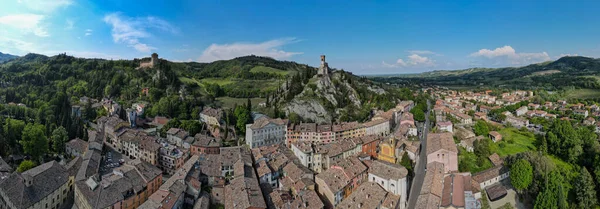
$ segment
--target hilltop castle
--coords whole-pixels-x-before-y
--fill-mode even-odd
[[[153,53],[151,56],[151,60],[148,62],[141,62],[139,67],[137,68],[152,68],[157,65],[158,65],[159,60],[158,55],[157,53]]]
[[[319,75],[328,76],[330,70],[328,66],[328,64],[325,60],[325,55],[321,55],[321,64],[320,66],[317,74]]]

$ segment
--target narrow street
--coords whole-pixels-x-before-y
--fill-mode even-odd
[[[430,102],[428,99],[427,104],[426,120],[422,128],[422,132],[420,136],[421,146],[419,157],[416,163],[415,168],[415,175],[412,181],[412,186],[411,184],[408,203],[408,208],[414,208],[422,186],[424,180],[425,174],[425,170],[427,162],[426,157],[427,135],[429,131],[430,127],[429,115],[430,111]]]

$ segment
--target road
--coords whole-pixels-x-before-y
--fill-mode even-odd
[[[430,127],[429,115],[430,111],[430,102],[428,99],[427,103],[428,109],[426,113],[426,120],[423,126],[422,131],[420,138],[421,143],[421,147],[418,160],[415,166],[415,175],[412,181],[412,184],[410,190],[408,204],[408,208],[415,208],[416,202],[418,197],[424,180],[425,174],[425,168],[427,163],[426,158],[427,135],[429,131]]]

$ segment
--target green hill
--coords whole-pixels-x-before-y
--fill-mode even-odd
[[[435,71],[407,76],[385,77],[373,78],[374,80],[391,83],[416,84],[438,85],[445,86],[479,86],[494,87],[544,89],[551,90],[561,89],[565,87],[571,87],[591,89],[600,89],[600,84],[596,76],[600,76],[600,59],[576,56],[572,57],[563,57],[555,61],[541,63],[520,67],[492,68],[474,68],[461,70],[445,71]]]
[[[18,56],[13,55],[9,54],[5,54],[0,52],[0,63],[3,63],[9,61],[13,59],[18,58]]]

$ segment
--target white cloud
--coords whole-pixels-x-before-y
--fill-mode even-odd
[[[166,21],[156,17],[152,17],[134,18],[124,16],[119,13],[113,13],[107,15],[103,18],[104,22],[112,26],[111,34],[115,43],[122,43],[137,50],[138,51],[146,53],[150,52],[156,48],[145,43],[141,43],[141,39],[152,36],[148,29],[157,29],[173,33],[177,33],[178,29]]]
[[[32,10],[47,13],[51,13],[55,11],[56,9],[64,7],[68,7],[69,5],[73,4],[73,0],[19,0],[18,2],[22,4],[28,8]]]
[[[441,56],[441,54],[436,53],[432,51],[426,50],[408,50],[410,51],[406,51],[411,54],[424,55],[436,55]]]
[[[32,33],[40,37],[45,37],[50,36],[46,29],[41,23],[45,17],[43,15],[31,14],[16,14],[13,15],[0,16],[0,24],[8,26],[20,30],[25,33]]]
[[[302,52],[288,52],[281,49],[280,48],[285,45],[300,41],[295,38],[283,38],[281,39],[276,39],[259,43],[243,43],[221,44],[211,44],[202,54],[197,61],[204,62],[211,62],[217,60],[224,60],[231,59],[242,56],[250,55],[265,56],[270,57],[276,59],[283,59],[288,58],[294,55],[302,54]]]
[[[74,21],[70,19],[67,19],[66,22],[65,30],[72,30],[74,27]]]
[[[86,29],[85,36],[89,36],[92,35],[93,30],[89,29]]]
[[[13,54],[24,54],[37,51],[36,45],[30,42],[22,41],[22,40],[5,37],[0,37],[0,47],[2,50],[2,52]]]
[[[534,53],[517,53],[515,49],[510,46],[506,45],[507,46],[500,47],[493,50],[486,49],[482,49],[476,52],[469,55],[471,57],[482,57],[494,62],[496,66],[497,65],[507,65],[505,64],[514,65],[519,65],[528,64],[547,61],[551,60],[550,56],[546,52]]]
[[[570,56],[580,56],[577,54],[560,54],[557,58],[567,57]]]
[[[406,60],[405,60],[401,58],[397,60],[394,64],[386,63],[384,60],[382,63],[383,67],[389,68],[408,67],[414,67],[418,68],[423,67],[429,67],[436,66],[435,60],[432,59],[428,57],[419,55],[417,54],[412,54],[408,56],[407,56]]]

